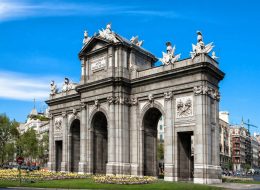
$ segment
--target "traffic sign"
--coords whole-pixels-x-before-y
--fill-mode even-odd
[[[19,165],[20,165],[24,162],[24,158],[22,157],[17,157],[17,159],[16,160]]]

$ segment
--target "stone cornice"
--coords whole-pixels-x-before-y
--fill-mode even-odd
[[[207,95],[213,99],[219,101],[220,99],[220,94],[218,90],[219,89],[215,89],[207,86],[200,85],[202,86],[198,86],[194,87],[194,93],[195,97],[197,95]]]
[[[197,63],[177,68],[173,68],[168,70],[164,70],[161,72],[143,76],[144,77],[137,77],[131,80],[131,87],[135,87],[144,85],[145,84],[149,84],[154,83],[160,81],[168,80],[181,77],[183,76],[192,75],[198,73],[203,73],[212,75],[219,81],[223,79],[225,75],[226,74],[210,63],[206,62],[200,62],[202,63]],[[148,70],[151,70],[155,68],[152,68]]]
[[[74,101],[80,100],[80,94],[76,93],[78,94],[75,94],[67,95],[56,98],[50,99],[45,101],[45,103],[49,105],[50,106],[60,104],[61,102]]]
[[[122,77],[108,77],[108,78],[96,81],[95,81],[88,83],[80,85],[79,84],[76,88],[76,91],[80,92],[84,92],[91,91],[95,89],[99,89],[103,87],[106,87],[110,85],[119,86],[129,86],[130,88],[130,80]]]

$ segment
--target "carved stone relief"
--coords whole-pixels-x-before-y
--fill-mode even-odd
[[[193,100],[192,96],[188,96],[184,97],[176,98],[176,118],[181,118],[193,116]]]
[[[207,95],[214,99],[218,101],[220,100],[220,94],[218,90],[207,86],[197,86],[195,87],[194,88],[194,94],[197,95]]]
[[[62,118],[55,118],[54,125],[54,131],[56,132],[60,132],[62,129]]]

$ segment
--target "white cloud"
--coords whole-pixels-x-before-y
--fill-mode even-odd
[[[28,101],[32,101],[34,98],[38,100],[46,100],[48,97],[50,92],[49,88],[49,84],[51,80],[56,79],[56,81],[62,81],[62,77],[54,77],[48,76],[42,77],[26,75],[19,73],[12,72],[0,71],[0,98],[8,99],[12,99]]]
[[[34,3],[27,1],[23,0],[17,1],[19,0],[0,0],[0,22],[5,21],[25,18],[32,17],[37,17],[60,16],[66,16],[81,15],[85,16],[100,15],[120,15],[125,14],[133,16],[139,15],[146,16],[153,16],[171,18],[178,18],[181,16],[174,12],[147,10],[141,9],[137,7],[129,6],[124,6],[108,4],[87,3],[70,3],[45,1],[44,3]]]
[[[112,14],[116,11],[122,10],[125,8],[122,6],[111,6],[95,4],[83,4],[55,2],[35,3],[27,2],[29,1],[0,0],[0,21],[4,21],[28,17],[37,17],[56,16],[60,16],[83,15],[91,15],[108,14]]]

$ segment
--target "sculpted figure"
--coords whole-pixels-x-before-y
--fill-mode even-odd
[[[56,85],[54,81],[52,80],[50,84],[50,88],[51,92],[50,95],[55,95],[56,94],[58,90]]]
[[[116,38],[114,33],[112,32],[111,27],[111,23],[109,23],[106,25],[106,29],[104,30],[103,28],[101,32],[99,29],[99,33],[100,37],[101,37],[107,40],[111,41],[115,43],[115,42],[119,42],[118,41]]]
[[[220,57],[217,57],[215,51],[212,52],[212,57],[211,55],[212,59],[216,60]]]
[[[197,31],[197,43],[196,45],[192,44],[192,52],[190,52],[192,59],[198,55],[202,54],[206,54],[210,52],[213,49],[214,45],[213,47],[213,42],[210,43],[206,45],[204,45],[202,33],[199,31]]]
[[[87,44],[90,39],[89,35],[88,37],[88,33],[85,29],[84,33],[83,46]]]
[[[130,40],[130,42],[140,47],[141,45],[142,47],[142,45],[144,41],[145,40],[138,41],[138,36],[133,37],[135,36],[133,36]]]
[[[158,59],[164,64],[162,65],[167,65],[172,64],[177,61],[180,57],[181,54],[179,54],[175,56],[175,48],[176,50],[175,45],[173,48],[171,42],[167,42],[166,45],[166,47],[167,53],[162,52],[163,56],[163,58]]]
[[[65,78],[64,81],[64,83],[62,87],[62,91],[65,92],[70,90],[71,88],[70,82],[68,78]]]

